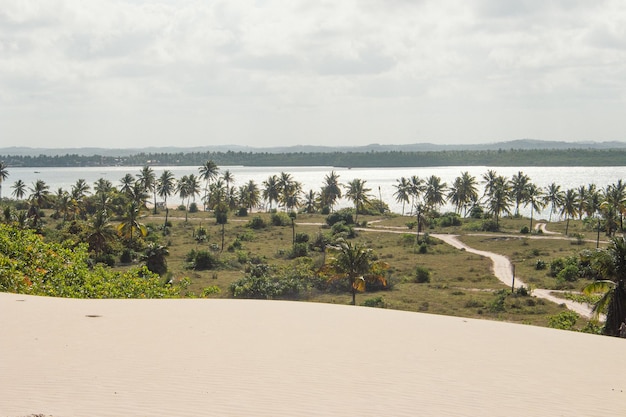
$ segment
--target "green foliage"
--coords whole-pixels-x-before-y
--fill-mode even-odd
[[[279,212],[281,213],[273,213],[271,216],[271,221],[272,225],[277,226],[284,226],[291,225],[291,220],[289,216],[285,213]]]
[[[198,211],[198,206],[196,202],[192,202],[189,206],[189,213],[197,213]]]
[[[248,216],[248,209],[245,207],[240,207],[237,212],[237,216],[240,217],[244,217]]]
[[[283,269],[273,268],[266,264],[250,264],[247,269],[247,274],[230,285],[230,290],[233,297],[237,298],[260,299],[274,299],[278,298],[289,299],[298,299],[305,293],[314,282],[311,278],[315,275],[312,269],[312,262],[306,258],[301,261],[296,263],[290,267]]]
[[[578,265],[568,264],[557,274],[557,280],[559,281],[574,282],[578,280],[579,275]]]
[[[488,219],[482,222],[481,226],[481,230],[484,231],[491,232],[495,232],[499,231],[499,229],[498,225],[494,220]]]
[[[221,291],[219,287],[217,286],[208,286],[210,287],[205,287],[202,292],[202,297],[209,297],[209,296],[221,293]]]
[[[165,298],[180,296],[180,286],[164,285],[158,275],[152,273],[146,267],[134,268],[124,272],[114,271],[99,263],[90,269],[86,245],[69,246],[58,243],[45,243],[40,236],[29,230],[21,230],[5,225],[0,225],[0,291],[60,297],[85,298]]]
[[[426,268],[422,266],[418,265],[415,270],[414,282],[419,283],[429,283],[430,281],[430,271]]]
[[[308,243],[310,238],[308,234],[304,233],[296,233],[295,238],[295,242],[298,243]]]
[[[490,303],[488,307],[489,311],[493,313],[497,313],[506,311],[506,307],[505,303],[507,298],[509,294],[508,290],[503,289],[495,292],[496,298]]]
[[[202,243],[207,241],[209,237],[208,234],[206,227],[200,226],[195,231],[195,239],[198,243]]]
[[[192,249],[186,256],[186,260],[188,264],[188,269],[201,270],[208,270],[217,268],[220,264],[218,257],[212,253],[205,250],[198,250]]]
[[[442,216],[437,219],[437,224],[441,227],[461,226],[461,220],[460,216],[455,213],[446,213],[446,214]]]
[[[267,225],[263,219],[263,218],[259,216],[255,216],[248,222],[246,226],[253,229],[258,230],[263,229],[267,227]]]
[[[349,225],[354,224],[353,212],[354,213],[353,209],[349,209],[345,208],[347,209],[342,209],[328,215],[326,219],[326,223],[330,226],[332,226],[337,223],[343,222],[344,224]]]
[[[540,259],[538,259],[535,264],[535,269],[538,270],[545,270],[547,267],[547,265],[545,261]]]
[[[362,304],[363,306],[370,307],[382,308],[386,308],[386,304],[383,297],[382,296],[378,296],[376,297],[370,298],[365,300]]]
[[[289,255],[290,258],[296,258],[308,256],[308,244],[304,242],[300,242],[302,243],[297,243],[293,245],[292,249]]]
[[[548,326],[552,328],[566,330],[572,330],[580,316],[576,313],[572,311],[568,310],[560,313],[556,315],[549,317],[549,321]]]
[[[523,226],[520,231],[521,234],[529,234],[530,232],[530,230],[528,226]]]

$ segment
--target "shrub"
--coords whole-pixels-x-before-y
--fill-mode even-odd
[[[202,226],[200,226],[195,232],[195,240],[200,243],[204,242],[208,240],[208,233],[206,229]]]
[[[221,293],[221,291],[219,287],[217,286],[208,286],[210,287],[205,287],[202,292],[202,297],[208,297],[208,296]]]
[[[525,226],[521,228],[520,233],[522,234],[526,234],[530,233],[530,230],[528,226]]]
[[[294,244],[291,251],[289,255],[290,258],[296,258],[308,256],[308,244],[304,242],[300,243],[298,243]]]
[[[206,270],[213,269],[219,266],[219,261],[217,257],[213,254],[205,250],[199,250],[197,251],[192,249],[186,256],[186,259],[188,263],[188,268],[196,270]]]
[[[244,217],[248,216],[248,209],[245,207],[240,207],[237,212],[237,216],[242,217]]]
[[[545,270],[547,267],[547,265],[545,261],[540,259],[536,261],[535,265],[535,269],[538,270]]]
[[[332,226],[337,223],[342,222],[349,225],[354,224],[353,213],[353,209],[342,209],[328,215],[326,219],[326,223],[330,226]]]
[[[493,313],[504,312],[506,309],[505,301],[508,296],[508,290],[503,289],[496,292],[496,297],[489,305],[489,311]]]
[[[578,276],[579,271],[577,266],[575,265],[569,264],[564,267],[557,275],[557,280],[561,281],[574,282],[578,280],[579,274]]]
[[[308,234],[304,233],[296,233],[295,238],[295,242],[298,243],[307,243],[309,240],[310,239]]]
[[[459,216],[455,213],[448,213],[438,219],[438,223],[440,227],[444,227],[459,226],[461,225],[461,220]]]
[[[186,211],[186,208],[184,204],[180,204],[177,208],[177,210],[182,211]]]
[[[377,296],[379,297],[370,298],[365,300],[362,304],[363,306],[370,307],[382,308],[386,308],[386,304],[382,296]]]
[[[572,311],[568,310],[553,316],[550,316],[549,319],[548,326],[552,328],[566,330],[570,330],[573,328],[580,316],[576,313]]]
[[[189,213],[197,213],[198,211],[198,207],[197,203],[193,202],[189,205]]]
[[[125,248],[122,252],[120,256],[120,262],[124,264],[128,264],[132,262],[134,257],[133,251],[131,249]]]
[[[484,214],[482,207],[479,205],[474,205],[470,211],[470,217],[474,219],[481,219],[483,216],[483,212]]]
[[[418,265],[416,268],[415,273],[415,282],[418,283],[426,283],[430,282],[430,272],[427,268]]]
[[[263,219],[259,216],[255,216],[248,222],[247,227],[249,227],[256,230],[262,229],[267,227],[267,225]]]
[[[272,225],[277,226],[284,226],[291,225],[291,221],[290,217],[286,214],[281,212],[282,213],[273,213],[271,216],[271,221]]]
[[[418,252],[421,254],[426,254],[428,250],[428,245],[426,242],[422,242],[419,246]]]
[[[500,229],[499,228],[497,224],[494,220],[484,220],[482,223],[481,230],[484,231],[492,232],[496,232]]]

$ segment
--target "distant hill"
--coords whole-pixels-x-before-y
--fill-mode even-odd
[[[116,149],[91,147],[85,148],[42,148],[20,147],[0,147],[0,155],[27,155],[31,156],[44,155],[54,156],[72,154],[84,156],[126,156],[141,153],[167,153],[222,152],[283,153],[321,153],[344,152],[386,152],[390,151],[417,152],[468,150],[526,150],[549,149],[559,150],[568,149],[626,149],[626,142],[615,141],[603,142],[588,141],[584,142],[549,141],[529,139],[521,139],[511,141],[482,144],[458,144],[442,145],[430,143],[425,143],[390,145],[372,144],[361,146],[340,146],[336,147],[307,145],[302,145],[275,147],[255,147],[232,145],[211,145],[196,147],[156,147]]]

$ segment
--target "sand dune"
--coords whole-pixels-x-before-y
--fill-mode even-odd
[[[74,300],[0,294],[0,416],[24,416],[41,413],[47,416],[321,416],[623,416],[626,409],[626,340],[522,325],[368,308],[293,302],[222,300]]]

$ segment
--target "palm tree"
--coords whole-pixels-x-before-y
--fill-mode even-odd
[[[530,217],[530,231],[534,230],[533,229],[533,215],[535,211],[540,212],[545,206],[542,199],[543,194],[540,188],[533,183],[529,183],[526,188],[526,190],[523,201],[524,206],[530,205],[531,210]]]
[[[546,189],[544,193],[544,201],[545,205],[549,205],[551,206],[549,218],[549,221],[551,221],[551,217],[553,213],[561,206],[563,197],[563,193],[560,188],[560,186],[555,183],[551,183]]]
[[[249,180],[249,182],[241,187],[240,188],[240,201],[243,206],[247,207],[250,212],[252,211],[252,208],[258,205],[260,200],[260,193],[257,184],[253,180]]]
[[[26,192],[26,184],[20,179],[18,179],[12,186],[13,190],[12,195],[19,200],[20,199],[21,199],[25,196]]]
[[[99,178],[94,184],[94,190],[96,194],[107,194],[113,191],[114,188],[112,184],[109,180],[103,178]]]
[[[134,236],[139,235],[143,237],[147,236],[147,228],[138,221],[140,213],[140,207],[136,201],[131,201],[128,205],[126,211],[126,216],[117,227],[118,234],[122,237],[128,240],[128,247],[132,249]]]
[[[582,220],[582,216],[586,213],[586,206],[588,201],[587,190],[586,186],[580,185],[577,190],[577,199],[576,206],[578,215],[580,220]]]
[[[619,222],[620,230],[624,231],[623,230],[623,214],[626,208],[626,184],[620,178],[617,182],[608,186],[606,196],[606,201],[611,207],[611,211],[616,217],[619,216]]]
[[[87,239],[86,239],[89,246],[89,250],[94,252],[97,260],[106,251],[109,246],[109,243],[115,239],[115,232],[110,222],[107,212],[104,210],[98,210],[92,218],[88,231]]]
[[[568,235],[569,220],[577,215],[577,197],[576,190],[572,189],[568,189],[564,194],[562,199],[560,215],[562,216],[564,215],[566,219],[566,226],[565,235]]]
[[[234,176],[229,170],[225,170],[223,174],[222,175],[222,179],[226,184],[226,194],[228,195],[230,192],[230,184],[234,182]]]
[[[284,210],[292,211],[296,209],[300,206],[300,200],[302,192],[302,184],[297,181],[291,181],[284,187],[282,193],[280,201],[286,209]]]
[[[350,201],[352,201],[355,207],[355,223],[359,222],[358,221],[358,215],[360,211],[362,211],[364,205],[370,202],[370,197],[369,193],[371,189],[365,187],[366,181],[361,179],[355,178],[347,184],[347,189],[345,195]]]
[[[181,199],[183,205],[185,205],[185,199],[190,199],[189,180],[189,176],[185,175],[179,179],[176,184],[176,191]],[[185,223],[188,219],[188,211],[189,201],[187,202],[185,213]]]
[[[153,192],[153,214],[157,214],[157,200],[156,202],[157,194],[157,186],[156,175],[153,170],[150,166],[147,165],[142,168],[138,177],[138,181],[145,192]]]
[[[152,272],[161,275],[165,274],[167,271],[167,262],[166,258],[169,254],[167,247],[160,245],[156,243],[149,243],[140,259],[145,262],[147,268]]]
[[[492,185],[490,188],[490,194],[486,195],[489,197],[488,206],[488,211],[495,216],[497,230],[499,227],[499,219],[503,213],[510,214],[510,209],[511,201],[509,181],[503,176],[497,176],[494,180]]]
[[[393,195],[398,203],[402,202],[402,214],[404,217],[405,205],[407,203],[411,200],[409,198],[411,194],[410,189],[410,182],[404,177],[400,177],[402,178],[396,180],[397,184],[393,185],[396,190]]]
[[[280,194],[279,185],[279,178],[275,175],[271,175],[267,180],[263,181],[263,185],[262,196],[264,200],[268,201],[269,205],[270,212],[272,208],[272,201],[278,203],[279,198]]]
[[[484,174],[482,176],[483,181],[484,185],[484,190],[482,198],[484,198],[487,196],[491,195],[493,193],[493,189],[495,185],[496,180],[498,177],[498,175],[495,170],[489,170]]]
[[[225,225],[228,221],[228,206],[223,202],[219,202],[214,208],[214,212],[216,219],[216,223],[221,225],[221,252],[224,248]]]
[[[209,210],[213,210],[219,204],[223,203],[227,200],[228,196],[223,180],[220,178],[214,182],[209,185],[208,202],[207,200],[206,206]]]
[[[63,213],[63,223],[68,219],[70,213],[74,213],[75,205],[75,201],[68,192],[63,190],[62,188],[58,188],[54,199],[54,203],[55,215],[59,217]]]
[[[310,189],[307,194],[306,192],[304,206],[304,211],[307,213],[314,213],[316,212],[316,208],[318,197],[318,195],[314,190]]]
[[[124,177],[120,179],[120,185],[121,183],[120,192],[129,195],[132,193],[132,189],[135,183],[135,179],[133,175],[129,173],[126,173]]]
[[[175,178],[172,172],[168,170],[164,170],[159,179],[157,183],[157,191],[158,195],[164,199],[164,203],[166,211],[164,227],[164,231],[167,226],[168,216],[169,210],[167,204],[167,198],[175,192]]]
[[[601,292],[605,293],[594,306],[593,311],[597,318],[601,312],[606,311],[606,319],[603,331],[605,335],[616,336],[620,336],[620,328],[626,321],[626,240],[622,237],[612,239],[606,251],[607,257],[599,262],[598,269],[604,279],[595,281],[584,288],[583,293],[590,294]]]
[[[414,175],[410,177],[410,184],[409,191],[411,198],[411,213],[415,208],[416,212],[419,204],[418,200],[424,190],[424,181],[417,176]]]
[[[38,209],[44,208],[44,207],[48,200],[49,196],[49,186],[42,180],[37,180],[30,189],[31,193],[29,198],[32,204]]]
[[[334,274],[331,279],[347,279],[350,285],[351,296],[352,296],[351,304],[356,306],[356,292],[365,290],[366,281],[379,281],[386,287],[386,281],[384,272],[389,266],[382,262],[374,262],[372,251],[356,243],[352,244],[344,240],[340,240],[335,250],[336,254],[330,265],[331,270]]]
[[[436,210],[439,206],[445,204],[445,199],[444,195],[446,188],[446,183],[442,183],[440,177],[433,175],[427,179],[425,186],[424,197],[424,201],[428,209],[432,210]]]
[[[320,194],[321,201],[323,206],[328,206],[332,212],[337,200],[341,198],[342,196],[341,186],[339,182],[339,176],[334,170],[325,176],[323,185]]]
[[[519,209],[520,203],[524,202],[525,195],[527,191],[527,187],[530,181],[529,177],[521,171],[517,171],[519,172],[511,177],[511,192],[512,198],[515,203],[515,209],[514,216],[519,217]]]
[[[71,192],[71,196],[73,203],[76,207],[76,210],[80,216],[84,219],[85,206],[84,205],[84,199],[89,193],[90,187],[84,179],[78,179],[76,183],[72,187]]]
[[[0,201],[2,197],[2,183],[7,179],[9,175],[8,168],[4,161],[0,161]]]
[[[209,186],[210,182],[214,180],[218,177],[219,173],[219,169],[216,163],[212,160],[206,160],[203,165],[199,167],[200,179],[205,181],[204,195],[204,199],[205,209],[206,211],[206,204],[209,204],[208,198]]]

